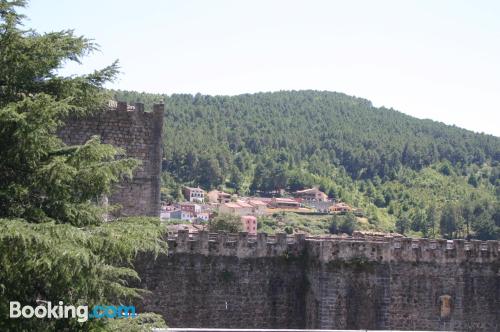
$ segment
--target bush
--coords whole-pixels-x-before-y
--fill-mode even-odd
[[[330,234],[338,234],[339,232],[339,225],[338,217],[335,215],[332,219],[329,226],[329,230]]]
[[[232,215],[226,214],[221,214],[213,219],[213,220],[209,222],[209,231],[214,232],[225,231],[231,233],[236,233],[242,230],[242,223],[240,217]]]
[[[349,213],[344,216],[341,217],[336,215],[332,217],[332,219],[329,227],[329,231],[331,234],[335,234],[344,233],[351,235],[357,227],[357,220],[355,216],[351,213]]]
[[[351,235],[356,228],[357,224],[357,220],[355,216],[350,213],[345,216],[343,221],[339,226],[339,230],[341,233],[345,233]]]

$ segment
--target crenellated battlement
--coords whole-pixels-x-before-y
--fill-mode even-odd
[[[219,233],[210,233],[203,231],[194,234],[190,234],[185,230],[179,230],[177,235],[168,237],[169,250],[169,254],[180,253],[189,253],[207,255],[236,256],[241,258],[248,257],[271,257],[284,255],[285,253],[299,255],[305,250],[305,235],[301,234],[291,237],[284,233],[280,233],[276,235],[269,235],[265,233],[259,233],[255,236],[245,232],[241,232],[237,234]]]
[[[134,103],[133,105],[128,103],[124,101],[120,101],[110,100],[108,103],[108,110],[112,111],[125,112],[131,112],[135,111],[138,113],[144,113],[144,103],[138,102]],[[160,112],[160,108],[161,109],[161,113],[163,113],[163,102],[159,102],[161,103],[154,104],[153,107],[153,112],[151,113]]]
[[[159,313],[173,326],[207,327],[256,328],[266,327],[308,329],[432,330],[477,331],[500,331],[500,292],[500,247],[497,241],[432,240],[387,236],[341,237],[307,237],[303,234],[289,236],[283,233],[274,235],[262,233],[255,235],[200,232],[192,234],[182,230],[168,237],[169,253],[156,258],[140,256],[136,263],[142,281],[142,287],[152,292],[143,299],[141,310]]]
[[[142,115],[144,112],[146,117],[148,114],[151,116],[156,113],[161,113],[161,116],[163,116],[163,112],[164,106],[163,102],[157,103],[153,105],[153,112],[145,112],[144,103],[138,102],[134,103],[133,105],[128,103],[124,101],[119,101],[112,100],[108,101],[108,105],[107,111],[128,112],[134,112]]]
[[[324,263],[338,260],[342,261],[359,260],[378,262],[396,262],[400,261],[419,262],[455,263],[468,262],[485,263],[500,262],[500,245],[498,241],[433,240],[427,239],[401,238],[388,236],[384,237],[306,237],[304,233],[289,236],[285,233],[279,233],[275,235],[260,233],[253,235],[243,232],[236,234],[199,232],[191,235],[185,230],[179,230],[177,234],[168,237],[170,254],[181,253],[222,256],[235,256],[240,258],[289,256],[299,256],[305,254],[310,258],[318,260]]]

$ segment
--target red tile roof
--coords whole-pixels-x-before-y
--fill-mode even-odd
[[[257,200],[251,199],[253,200],[248,200],[248,203],[251,205],[256,205],[267,206],[267,202],[266,204],[265,202],[261,200]]]
[[[249,204],[243,201],[239,200],[236,203],[242,207],[250,208],[253,207]]]

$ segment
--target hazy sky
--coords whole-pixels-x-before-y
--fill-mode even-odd
[[[31,18],[27,25],[43,32],[72,28],[78,33],[94,39],[102,47],[100,52],[86,59],[82,66],[68,66],[64,72],[79,73],[103,67],[119,58],[123,74],[109,87],[151,92],[171,93],[235,94],[263,91],[310,89],[337,91],[369,99],[377,106],[391,107],[419,118],[429,118],[473,130],[500,136],[500,1],[355,1],[351,0],[337,1],[209,0],[142,1],[110,0],[63,1],[57,0],[32,0],[25,13]]]

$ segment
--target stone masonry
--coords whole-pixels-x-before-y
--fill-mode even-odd
[[[284,234],[251,236],[246,233],[234,234],[211,234],[204,232],[192,235],[180,230],[177,236],[168,239],[170,253],[154,259],[146,257],[139,258],[136,263],[142,279],[141,286],[151,291],[138,305],[139,310],[161,313],[170,327],[363,329],[442,330],[471,331],[500,331],[500,245],[495,241],[434,240],[402,238],[307,238],[303,235],[288,237]]]
[[[108,109],[90,117],[79,118],[75,117],[69,119],[58,134],[67,145],[79,145],[85,143],[91,136],[96,135],[100,136],[102,142],[122,148],[126,151],[127,156],[135,158],[141,161],[141,165],[136,169],[132,180],[126,180],[115,187],[113,193],[109,199],[109,203],[122,206],[116,214],[122,216],[134,216],[138,215],[153,216],[160,216],[160,180],[161,170],[164,108],[164,104],[155,104],[152,112],[144,112],[144,105],[139,103],[132,107],[123,102],[117,102]]]

